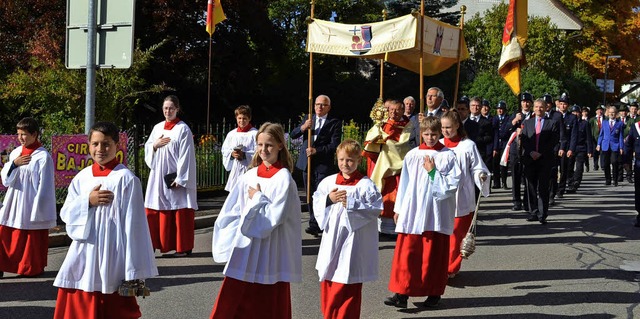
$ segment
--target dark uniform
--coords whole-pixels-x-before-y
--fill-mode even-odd
[[[587,162],[589,157],[593,154],[594,146],[589,120],[585,120],[579,115],[575,129],[576,133],[576,139],[574,156],[575,160],[575,171],[573,176],[569,183],[567,190],[568,193],[574,193],[579,187],[582,179],[583,171],[585,167],[585,162]],[[581,114],[581,108],[575,104],[571,110],[574,115],[577,113]]]
[[[578,118],[566,110],[564,114],[560,109],[559,111],[561,118],[561,129],[562,131],[560,143],[560,150],[564,152],[560,158],[560,164],[559,169],[560,177],[558,181],[558,191],[557,196],[562,199],[566,187],[567,181],[572,179],[574,171],[575,159],[573,155],[569,157],[567,152],[575,153],[575,145],[577,136],[575,128]],[[569,97],[564,92],[558,100],[562,103],[569,103]]]
[[[494,130],[494,148],[493,165],[494,169],[493,174],[493,188],[500,188],[507,189],[507,185],[506,181],[508,173],[508,167],[500,165],[500,159],[504,151],[509,138],[509,134],[506,130],[506,126],[505,125],[509,117],[506,112],[507,108],[506,102],[500,101],[497,106],[497,109],[503,110],[504,114],[497,114],[493,117],[492,122]]]
[[[522,164],[520,158],[520,144],[517,140],[511,143],[509,151],[509,165],[511,170],[512,180],[512,194],[513,210],[515,211],[523,209],[523,194],[521,184],[522,184],[523,170]],[[527,111],[522,110],[511,115],[505,124],[505,139],[508,140],[512,133],[516,132],[516,130],[522,127],[522,123],[532,115],[531,109]],[[526,92],[520,95],[521,105],[523,101],[529,101],[532,105],[533,97],[530,93]],[[529,211],[528,202],[524,201],[524,210]]]
[[[597,139],[599,135],[602,124],[602,120],[603,121],[607,120],[603,113],[604,111],[604,106],[600,105],[596,108],[596,116],[595,116],[589,120],[591,128],[592,138],[593,138],[594,146],[597,142]],[[593,156],[594,170],[598,171],[601,165],[600,160],[600,151],[594,150]],[[599,109],[601,114],[599,117],[597,114]]]
[[[635,154],[635,160],[633,160],[634,174],[634,178],[635,208],[638,214],[636,217],[635,226],[640,228],[640,131],[638,124],[634,124],[630,129],[628,137],[625,144],[626,153],[630,155]]]

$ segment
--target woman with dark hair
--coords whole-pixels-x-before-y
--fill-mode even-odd
[[[170,95],[165,98],[162,109],[165,120],[155,125],[145,145],[145,162],[151,169],[146,189],[145,207],[154,249],[159,249],[162,253],[175,250],[175,258],[190,255],[194,245],[194,224],[195,212],[198,208],[196,190],[196,166],[193,134],[187,125],[177,117],[181,109],[178,98],[174,95]]]

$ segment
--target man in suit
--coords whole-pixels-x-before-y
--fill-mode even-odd
[[[439,118],[443,115],[443,110],[441,109],[441,105],[444,100],[444,96],[443,92],[440,88],[436,87],[430,87],[427,91],[425,98],[427,108],[424,112],[424,116],[434,116]]]
[[[476,122],[478,125],[478,130],[475,142],[485,164],[492,173],[493,171],[492,163],[493,151],[493,145],[494,133],[492,124],[490,120],[481,115],[482,101],[479,97],[472,97],[469,103],[469,109],[470,113],[469,118],[472,122]]]
[[[637,213],[636,220],[634,226],[636,227],[640,227],[640,123],[636,122],[630,129],[629,135],[626,142],[626,151],[630,156],[635,154],[635,158],[633,162],[634,170],[634,186],[635,208]]]
[[[508,189],[506,181],[508,173],[508,167],[500,165],[500,160],[506,146],[509,137],[507,133],[505,124],[508,120],[507,105],[505,101],[499,101],[496,107],[496,114],[493,118],[492,124],[494,130],[493,165],[494,169],[493,176],[493,188],[498,189],[502,187],[504,190]]]
[[[569,104],[569,94],[563,93],[558,100],[557,109],[563,135],[561,136],[560,143],[560,148],[558,152],[558,156],[560,160],[560,165],[559,169],[560,177],[558,181],[558,188],[557,197],[562,199],[566,189],[567,181],[571,179],[574,173],[575,157],[574,159],[575,145],[577,136],[575,128],[578,118],[568,110]]]
[[[296,168],[302,171],[304,184],[310,186],[311,195],[314,193],[318,185],[324,178],[337,172],[334,159],[336,149],[340,142],[341,136],[342,121],[330,115],[331,105],[331,101],[329,97],[325,95],[319,95],[315,100],[314,108],[315,114],[290,132],[290,137],[293,139],[303,136],[303,142],[300,147],[298,159],[296,163]],[[310,214],[309,225],[304,231],[316,237],[322,233],[314,216],[311,203],[308,204]],[[307,130],[311,130],[312,136],[311,146],[309,146]],[[307,177],[310,168],[310,179]]]
[[[589,120],[592,132],[593,144],[596,144],[601,129],[602,123],[605,119],[603,114],[605,109],[603,105],[598,105],[595,111],[597,115]],[[595,171],[599,170],[600,164],[600,151],[596,151],[594,148],[593,158],[594,168]]]
[[[601,156],[603,157],[603,166],[605,177],[605,185],[611,185],[613,176],[613,180],[614,186],[618,186],[618,165],[619,157],[624,153],[624,126],[618,117],[617,119],[617,109],[614,105],[607,108],[607,114],[608,120],[603,121],[597,143],[596,150],[601,152]]]
[[[467,96],[463,96],[456,102],[456,110],[460,116],[463,124],[463,127],[468,136],[472,141],[476,142],[478,137],[479,131],[479,126],[477,122],[471,121],[469,117],[470,113],[469,107],[471,102]]]
[[[487,119],[491,122],[493,121],[493,115],[490,114],[491,108],[490,101],[485,99],[482,100],[481,108],[480,112],[483,117]]]
[[[404,116],[408,118],[413,124],[413,129],[409,144],[410,148],[416,148],[420,143],[419,118],[419,116],[414,112],[416,104],[415,100],[412,96],[408,96],[403,100],[404,110]]]
[[[512,198],[513,206],[511,210],[518,211],[523,209],[523,203],[521,187],[523,171],[522,164],[520,160],[520,143],[516,140],[510,144],[509,155],[509,164],[512,174]],[[505,125],[504,133],[507,140],[510,139],[511,135],[517,132],[521,127],[523,122],[528,119],[532,114],[531,110],[533,101],[533,97],[529,92],[520,93],[520,105],[521,109],[510,116]],[[528,211],[528,202],[524,201],[524,209]]]
[[[576,132],[576,138],[574,158],[575,158],[575,171],[572,178],[568,182],[567,193],[575,193],[581,184],[585,164],[592,155],[593,151],[593,145],[590,125],[589,121],[582,117],[582,111],[588,111],[587,107],[580,108],[578,105],[573,105],[571,110],[573,114],[577,116],[578,120],[574,129]]]
[[[524,121],[523,127],[520,136],[520,140],[522,151],[521,157],[524,167],[527,185],[526,195],[529,208],[527,221],[538,221],[542,224],[546,224],[549,205],[549,183],[551,168],[555,161],[555,146],[559,142],[561,134],[561,130],[558,124],[555,120],[545,117],[546,106],[544,99],[540,98],[533,102],[533,111],[535,115]]]

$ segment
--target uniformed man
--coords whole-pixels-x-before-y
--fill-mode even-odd
[[[558,190],[557,197],[562,198],[565,192],[567,181],[573,177],[575,160],[574,156],[577,135],[574,129],[579,118],[568,111],[569,101],[569,97],[567,93],[563,93],[558,100],[557,110],[560,115],[562,129],[563,131],[561,135],[560,146],[558,153],[558,157],[560,158],[560,165],[559,169],[560,177],[558,181]]]
[[[567,193],[575,193],[581,184],[583,172],[585,166],[585,162],[592,157],[593,150],[594,148],[589,121],[582,118],[582,111],[588,111],[587,107],[580,108],[578,105],[573,105],[571,111],[578,119],[575,128],[576,134],[575,151],[574,155],[575,161],[575,171],[572,177],[568,182]]]
[[[590,123],[594,145],[599,135],[602,126],[602,122],[607,119],[603,116],[604,110],[604,105],[598,105],[595,111],[596,115],[590,119]],[[594,149],[593,158],[594,169],[595,171],[599,170],[600,164],[601,166],[600,159],[600,151]]]
[[[513,206],[511,210],[518,211],[523,209],[527,211],[529,210],[528,203],[526,200],[523,206],[523,194],[521,186],[522,182],[523,168],[520,159],[520,148],[519,143],[515,140],[510,144],[509,151],[509,164],[512,174],[512,198]],[[510,139],[512,134],[518,135],[522,125],[523,121],[528,120],[532,113],[533,97],[529,92],[520,93],[520,110],[516,112],[507,120],[505,129],[506,137],[504,138]]]
[[[502,187],[504,190],[508,189],[506,180],[508,173],[508,167],[500,165],[500,159],[505,149],[509,137],[505,125],[508,119],[507,109],[507,105],[505,101],[499,101],[496,107],[496,114],[492,120],[494,132],[493,168],[494,166],[493,177],[493,188],[498,189]]]

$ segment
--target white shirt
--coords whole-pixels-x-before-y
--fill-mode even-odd
[[[355,185],[336,185],[337,173],[322,180],[313,196],[314,213],[319,226],[323,230],[322,239],[319,250],[316,265],[320,281],[328,280],[345,284],[358,283],[378,280],[378,241],[377,218],[381,210],[383,210],[382,196],[372,181],[365,176]],[[327,206],[327,197],[334,188],[347,191],[347,208],[341,203],[337,203]]]
[[[48,229],[55,226],[57,218],[53,162],[48,152],[42,147],[35,150],[31,155],[31,160],[29,164],[16,167],[9,176],[9,170],[13,161],[20,156],[23,147],[21,146],[12,151],[9,156],[9,160],[2,169],[1,174],[3,184],[8,188],[4,197],[3,205],[0,209],[0,225],[6,226],[18,229]]]
[[[243,175],[227,197],[214,226],[212,241],[212,253],[215,262],[226,262],[223,275],[246,282],[265,284],[273,284],[280,281],[287,282],[298,282],[302,281],[301,206],[296,184],[287,168],[281,168],[271,179],[257,176],[257,168],[252,168]],[[261,191],[254,194],[253,198],[249,200],[247,191],[249,186],[255,187],[260,183]]]
[[[170,130],[164,130],[164,121],[155,125],[145,145],[145,163],[151,168],[147,184],[145,203],[145,207],[156,210],[175,210],[185,208],[198,209],[197,201],[196,166],[193,136],[188,126],[182,120]],[[171,173],[178,173],[175,182],[183,187],[167,188],[164,181],[164,176]],[[172,140],[166,145],[153,151],[153,143],[161,136],[168,137]]]
[[[122,164],[118,164],[107,177],[93,176],[91,165],[79,172],[73,179],[68,189],[68,194],[59,216],[66,224],[67,234],[73,241],[54,281],[54,287],[77,289],[87,292],[100,292],[106,294],[115,292],[123,280],[144,279],[159,275],[157,269],[142,197],[142,190],[139,179]],[[89,195],[96,185],[102,185],[101,190],[110,190],[115,194],[111,204],[89,207]]]
[[[257,128],[252,128],[247,132],[238,132],[236,128],[228,133],[221,147],[222,159],[225,169],[230,172],[225,188],[226,191],[230,191],[237,182],[240,176],[246,172],[250,164],[256,149],[256,140]],[[242,150],[245,154],[245,158],[241,160],[234,159],[231,154],[237,146],[242,145]]]

